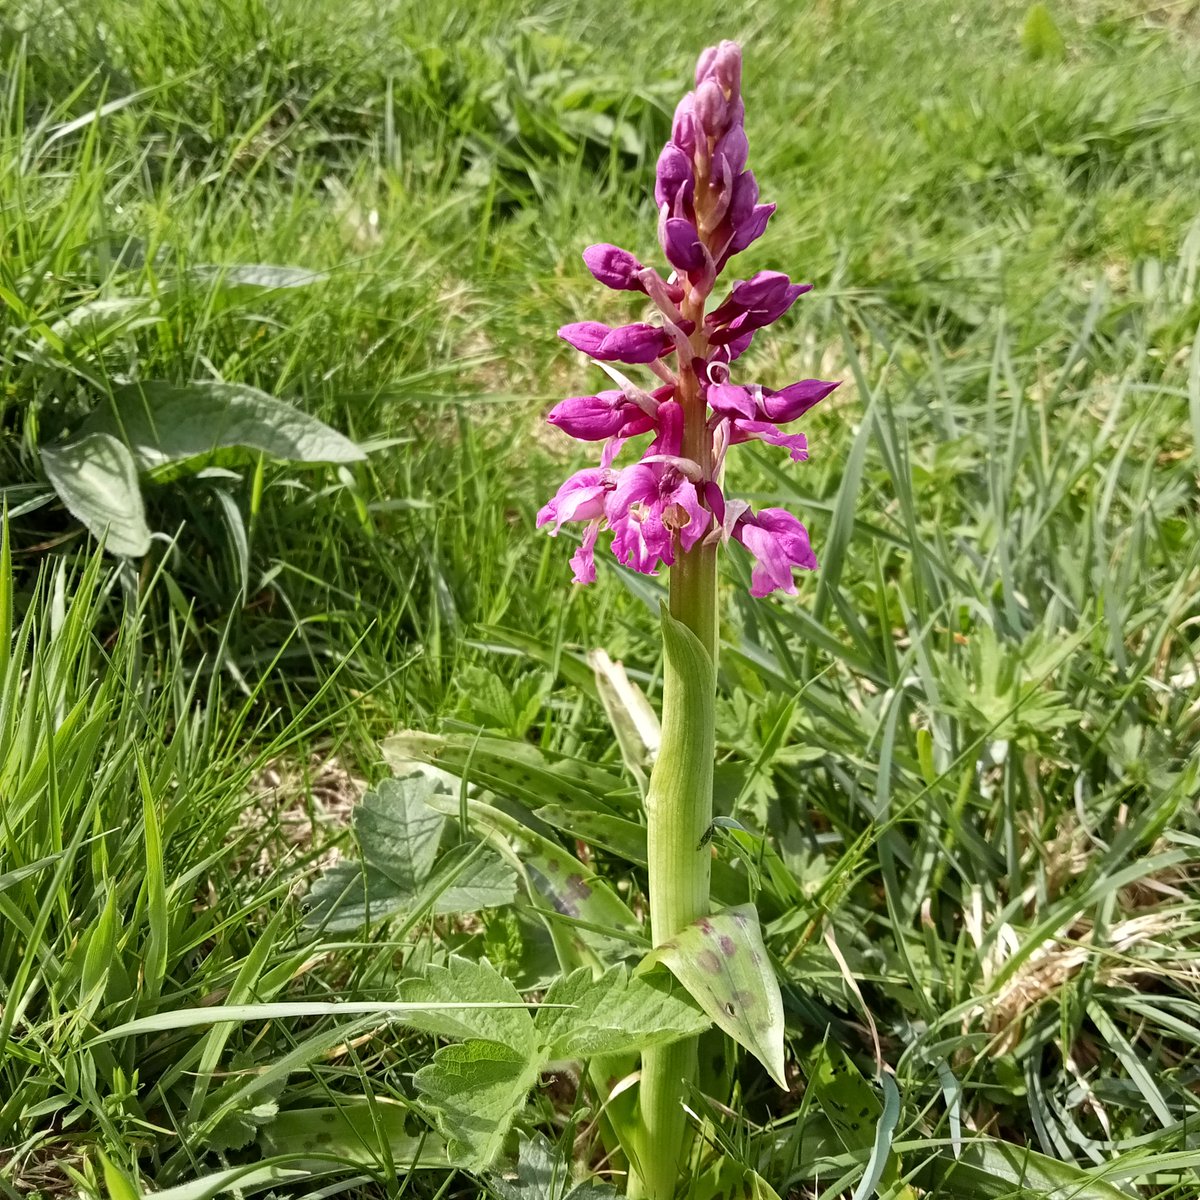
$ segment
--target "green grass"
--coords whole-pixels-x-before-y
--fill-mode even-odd
[[[935,1148],[961,1133],[982,1155],[995,1138],[1096,1172],[1144,1197],[1196,1195],[1200,1004],[1197,875],[1200,714],[1200,458],[1199,20],[1192,5],[1053,4],[1067,59],[1026,55],[1023,4],[871,3],[640,5],[401,4],[102,0],[91,6],[16,0],[0,12],[0,491],[10,514],[0,613],[0,1191],[102,1194],[103,1155],[150,1191],[261,1158],[308,1137],[303,1116],[261,1141],[276,1113],[359,1103],[338,1181],[367,1195],[476,1196],[476,1181],[389,1163],[385,1110],[399,1101],[414,1135],[412,1072],[429,1058],[428,1038],[314,1018],[137,1035],[90,1046],[92,1035],[137,1018],[213,1002],[392,998],[397,981],[452,947],[490,955],[527,983],[539,980],[537,930],[513,916],[461,928],[440,920],[313,937],[296,902],[340,828],[309,766],[334,754],[358,777],[386,775],[377,741],[396,728],[486,731],[622,769],[581,654],[601,646],[655,692],[657,582],[604,567],[595,589],[571,590],[566,545],[535,534],[532,514],[576,459],[538,413],[597,380],[553,335],[561,322],[629,311],[590,285],[577,254],[591,240],[653,252],[652,164],[697,49],[722,35],[744,41],[752,164],[779,213],[738,274],[773,265],[817,285],[746,372],[771,385],[830,371],[848,381],[807,423],[813,457],[800,468],[748,449],[733,464],[732,486],[803,515],[823,565],[794,602],[751,602],[742,558],[728,560],[719,730],[724,811],[773,834],[792,884],[766,881],[758,898],[785,989],[796,1092],[784,1098],[746,1063],[722,1135],[784,1195],[852,1195],[875,1132],[828,1120],[840,1096],[820,1081],[825,1032],[873,1077],[872,1023],[902,1098],[894,1140],[902,1170],[933,1196],[1084,1195],[1077,1179],[1018,1191],[989,1159],[948,1173]],[[76,522],[45,494],[37,451],[71,430],[116,382],[129,378],[241,380],[288,399],[378,449],[350,471],[274,466],[147,488],[148,514],[163,538],[136,575],[96,556]],[[47,341],[46,332],[81,302],[146,294],[161,302],[150,324]],[[186,271],[250,262],[320,269],[321,284],[243,296]],[[569,1106],[542,1096],[529,1116],[570,1150]],[[287,786],[265,796],[260,771],[278,760]],[[639,870],[600,856],[636,893]]]

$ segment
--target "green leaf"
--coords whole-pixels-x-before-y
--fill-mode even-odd
[[[346,932],[410,911],[415,899],[414,894],[400,889],[391,879],[371,867],[356,862],[341,862],[328,869],[314,883],[304,901],[306,908],[305,923],[334,932]]]
[[[504,1141],[531,1088],[537,1081],[541,1065],[527,1053],[493,1041],[472,1040],[444,1047],[435,1054],[432,1062],[416,1073],[414,1080],[448,1141],[451,1160],[469,1169],[480,1170],[491,1164],[503,1150]]]
[[[348,1162],[377,1165],[386,1160],[394,1164],[398,1172],[426,1169],[445,1169],[449,1164],[445,1142],[435,1134],[412,1135],[405,1129],[409,1109],[399,1104],[376,1101],[348,1103],[330,1107],[289,1110],[280,1114],[260,1132],[259,1143],[268,1154],[295,1155],[318,1152]]]
[[[162,319],[155,315],[158,305],[156,300],[147,296],[100,298],[80,304],[50,326],[50,332],[58,338],[64,346],[78,344],[97,348],[122,332]]]
[[[964,1200],[1013,1200],[1017,1197],[1028,1197],[1032,1200],[1129,1200],[1130,1194],[1078,1167],[997,1139],[976,1138],[964,1143],[961,1156],[957,1159],[947,1150],[942,1151],[919,1171],[914,1183],[923,1188],[936,1188],[939,1196]]]
[[[446,818],[424,803],[424,798],[433,788],[431,781],[420,775],[402,779],[384,779],[374,791],[368,791],[354,811],[353,827],[365,861],[403,890],[414,891],[423,883],[432,870]]]
[[[1046,4],[1041,2],[1031,4],[1027,10],[1022,29],[1021,40],[1022,46],[1029,59],[1060,61],[1066,56],[1066,43]]]
[[[178,281],[190,287],[202,286],[211,291],[235,299],[253,296],[262,292],[306,287],[325,280],[327,276],[320,272],[288,266],[265,264],[243,264],[239,265],[203,265],[191,268]]]
[[[94,536],[104,539],[106,550],[121,556],[140,557],[150,548],[150,538],[134,460],[126,446],[106,433],[92,432],[65,445],[41,448],[41,460],[48,479],[69,512],[85,525]]]
[[[697,1179],[688,1194],[689,1200],[779,1200],[778,1194],[757,1172],[728,1156],[723,1156]]]
[[[710,1022],[671,978],[631,976],[623,966],[612,968],[596,979],[587,967],[555,982],[546,993],[545,1003],[572,1006],[560,1009],[540,1008],[535,1021],[548,1059],[579,1059],[602,1055],[624,1054],[676,1041],[708,1029]]]
[[[463,734],[439,735],[413,731],[402,731],[386,739],[382,746],[385,759],[395,767],[408,767],[415,762],[432,765],[503,795],[535,805],[550,803],[595,802],[610,796],[618,796],[628,788],[624,780],[586,761],[545,755],[532,745],[500,738]]]
[[[171,464],[210,459],[222,451],[235,450],[261,453],[278,460],[306,463],[343,463],[363,460],[365,454],[349,439],[301,410],[248,385],[239,383],[203,382],[178,385],[163,381],[146,381],[114,389],[110,401],[93,412],[83,428],[89,433],[105,433],[119,438],[129,448],[140,471],[156,471]]]
[[[597,692],[615,736],[625,765],[643,789],[646,781],[645,772],[651,765],[661,743],[661,729],[659,719],[641,689],[629,678],[622,663],[612,661],[603,649],[595,649],[589,653],[588,660],[593,669]]]
[[[437,1002],[436,1009],[425,1002],[356,1001],[352,1002],[304,1001],[238,1005],[215,1005],[158,1012],[129,1022],[101,1033],[87,1044],[92,1045],[136,1035],[229,1022],[242,1023],[249,1021],[285,1019],[293,1017],[382,1015],[396,1017],[417,1028],[426,1028],[425,1022],[435,1020],[456,1020],[459,1014],[478,1009],[512,1010],[527,1019],[532,1026],[524,1001],[512,990],[516,1000],[464,1001],[458,996]]]
[[[626,818],[595,810],[577,810],[558,805],[546,805],[533,812],[538,819],[592,846],[601,848],[617,855],[629,862],[644,866],[647,861],[647,834],[644,826]]]
[[[422,889],[421,898],[432,897],[433,912],[437,915],[473,914],[486,909],[503,907],[513,902],[517,894],[517,874],[495,851],[475,845],[457,859],[448,854]],[[444,885],[442,881],[447,875],[453,881]]]
[[[433,869],[447,816],[424,802],[437,791],[435,783],[420,775],[401,779],[385,779],[376,790],[367,793],[354,813],[354,830],[365,860],[364,864],[338,863],[316,881],[307,898],[307,923],[340,932],[425,908],[435,915],[452,915],[510,904],[516,895],[516,874],[493,850],[474,846],[465,859],[444,858],[436,873]]]
[[[489,1181],[491,1190],[501,1200],[617,1200],[617,1192],[609,1185],[588,1181],[573,1185],[571,1167],[542,1134],[535,1132],[529,1136],[521,1134],[516,1171],[502,1175],[492,1175]]]
[[[100,1157],[102,1166],[105,1185],[109,1200],[140,1200],[140,1193],[136,1184],[127,1174],[104,1153],[100,1151]]]
[[[781,1088],[787,1086],[784,1076],[784,1014],[779,986],[761,936],[757,913],[753,905],[742,905],[696,921],[647,956],[639,970],[647,969],[658,962],[666,966],[719,1027],[758,1059]]]
[[[525,1008],[517,990],[485,960],[472,960],[453,955],[445,966],[430,966],[420,978],[405,980],[400,987],[401,998],[408,1003],[420,1006],[422,1011],[410,1018],[412,1025],[428,1033],[452,1039],[476,1039],[502,1043],[527,1055],[537,1049],[539,1041],[534,1021]],[[455,1002],[474,1004],[503,1004],[517,1007],[472,1010],[452,1007]]]

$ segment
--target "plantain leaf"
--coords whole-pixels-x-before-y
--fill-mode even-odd
[[[784,1016],[780,989],[764,945],[755,908],[750,904],[728,909],[692,923],[645,958],[638,970],[648,969],[659,962],[668,968],[719,1027],[757,1058],[780,1087],[787,1087],[784,1075]]]
[[[145,381],[114,389],[110,400],[95,410],[84,425],[84,432],[109,434],[127,445],[140,471],[161,473],[169,465],[187,462],[193,468],[227,451],[261,453],[277,460],[306,463],[343,463],[363,460],[365,456],[359,446],[314,417],[247,384],[222,382],[172,383],[164,381]]]
[[[106,433],[92,432],[65,445],[41,448],[41,460],[48,479],[65,506],[95,537],[103,539],[107,550],[120,556],[140,557],[149,550],[150,538],[134,460],[126,446]]]

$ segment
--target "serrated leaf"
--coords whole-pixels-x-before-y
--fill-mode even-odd
[[[424,803],[424,797],[434,787],[429,780],[419,775],[402,779],[384,779],[374,791],[368,791],[354,811],[353,821],[354,831],[365,861],[405,891],[414,892],[420,887],[432,870],[446,818]]]
[[[471,1170],[482,1170],[492,1163],[503,1149],[504,1141],[529,1092],[538,1079],[540,1064],[526,1053],[494,1041],[472,1040],[444,1047],[435,1054],[432,1062],[416,1073],[414,1080],[448,1141],[451,1160]]]
[[[460,1040],[475,1039],[501,1043],[528,1055],[537,1049],[538,1037],[534,1021],[525,1008],[441,1011],[439,1005],[452,1002],[522,1004],[521,997],[514,987],[485,960],[471,960],[453,955],[445,966],[433,965],[419,978],[405,980],[400,987],[400,997],[403,1001],[424,1006],[424,1011],[407,1018],[411,1024],[427,1033]]]
[[[545,1003],[572,1006],[560,1009],[540,1008],[535,1021],[548,1059],[571,1059],[631,1053],[650,1047],[667,1044],[706,1030],[711,1022],[699,1011],[683,989],[669,979],[632,975],[621,965],[608,970],[598,980],[587,967],[555,982],[546,993]]]
[[[363,460],[364,454],[353,442],[307,413],[246,384],[218,382],[175,384],[164,381],[147,381],[115,388],[109,400],[91,414],[84,428],[89,433],[105,433],[118,439],[128,447],[140,471],[149,472],[177,463],[208,459],[225,450],[259,452],[277,460],[305,463],[343,463]]]
[[[41,448],[41,460],[48,479],[65,506],[95,537],[104,539],[105,548],[114,554],[138,558],[149,550],[150,538],[134,460],[124,443],[104,433],[92,432],[65,445]]]
[[[660,962],[668,968],[718,1026],[757,1058],[780,1087],[787,1087],[784,1075],[784,1016],[779,986],[761,936],[757,913],[753,905],[742,905],[699,920],[656,949],[644,960],[642,970]]]
[[[328,869],[315,881],[304,901],[306,908],[306,924],[320,927],[333,932],[346,932],[407,912],[414,901],[413,893],[401,890],[393,881],[378,871],[361,863],[341,862]]]
[[[445,1169],[449,1164],[445,1141],[434,1133],[411,1135],[405,1127],[409,1109],[397,1104],[376,1101],[350,1103],[329,1107],[289,1110],[280,1114],[259,1132],[259,1143],[269,1155],[302,1155],[306,1152],[334,1155],[344,1162],[379,1164],[385,1155],[399,1172],[426,1169]]]

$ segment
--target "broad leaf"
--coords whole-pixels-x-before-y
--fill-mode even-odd
[[[446,966],[429,966],[421,978],[405,980],[400,986],[400,998],[407,1002],[424,1006],[424,1012],[409,1019],[416,1027],[428,1033],[452,1039],[478,1039],[502,1043],[528,1056],[538,1048],[538,1037],[534,1021],[524,1007],[483,1010],[439,1010],[439,1005],[457,1002],[521,1004],[521,997],[514,987],[485,960],[472,960],[453,955]]]
[[[86,432],[111,434],[127,444],[141,472],[154,471],[173,463],[208,459],[223,451],[236,450],[262,453],[274,459],[304,463],[342,463],[362,460],[365,454],[349,439],[301,410],[248,385],[236,383],[204,382],[178,385],[163,381],[147,381],[114,389],[113,396],[87,419]]]
[[[596,980],[589,968],[581,969],[554,983],[546,993],[545,1003],[572,1006],[560,1009],[540,1008],[535,1021],[548,1059],[571,1059],[629,1053],[675,1041],[707,1030],[710,1022],[671,978],[631,976],[624,967],[614,967]]]
[[[781,1088],[787,1086],[784,1076],[784,1016],[779,986],[763,943],[756,910],[751,904],[728,909],[693,923],[646,957],[642,970],[660,962],[670,970],[715,1023],[758,1059]]]
[[[104,539],[106,549],[117,555],[139,558],[149,550],[150,538],[134,460],[126,446],[115,438],[104,433],[92,432],[65,445],[41,448],[41,460],[48,479],[67,509],[97,537]]]
[[[331,868],[315,882],[305,901],[308,910],[305,923],[332,931],[346,931],[427,909],[430,916],[470,914],[511,904],[517,894],[517,878],[512,868],[491,850],[474,847],[466,857],[455,863],[448,856],[436,872],[416,892],[404,889],[370,865],[342,862]]]
[[[601,954],[628,952],[631,943],[612,934],[628,933],[635,938],[641,937],[641,924],[608,883],[567,852],[556,847],[547,851],[524,851],[520,858],[530,885],[550,908],[564,916],[585,924],[568,930],[571,935]]]
[[[354,831],[366,862],[405,891],[415,891],[426,879],[433,867],[446,817],[427,806],[423,798],[433,788],[431,782],[420,775],[403,779],[384,779],[374,791],[367,792],[353,814]]]
[[[435,1054],[432,1062],[415,1074],[415,1082],[449,1142],[450,1156],[457,1164],[478,1171],[490,1165],[500,1154],[505,1139],[531,1088],[537,1081],[541,1065],[528,1055],[510,1046],[491,1041],[473,1040],[444,1047]]]
[[[180,277],[176,289],[203,287],[213,293],[232,299],[241,299],[265,292],[306,287],[327,279],[324,273],[295,267],[267,264],[242,264],[229,266],[205,265],[193,267]]]
[[[517,877],[514,869],[494,851],[477,845],[456,848],[444,856],[433,875],[424,884],[420,896],[421,902],[430,901],[434,915],[474,914],[486,909],[502,907],[512,903],[517,896]]]
[[[377,1101],[373,1103],[355,1102],[329,1107],[290,1110],[280,1114],[259,1133],[259,1143],[268,1154],[302,1155],[317,1152],[323,1155],[335,1155],[344,1162],[376,1164],[389,1160],[401,1172],[423,1169],[445,1169],[449,1164],[445,1142],[435,1134],[413,1135],[407,1132],[408,1107]]]
[[[136,327],[156,321],[157,301],[148,296],[102,298],[86,302],[77,306],[50,327],[51,333],[60,339],[64,346],[79,345],[97,348],[115,336]]]

